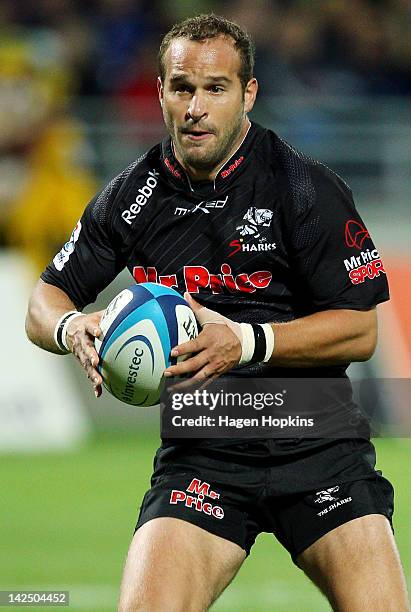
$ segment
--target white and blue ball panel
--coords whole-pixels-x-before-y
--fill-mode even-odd
[[[163,373],[168,366],[176,363],[176,359],[170,357],[170,352],[173,347],[186,341],[197,335],[197,327],[194,314],[183,298],[173,289],[152,283],[145,283],[128,288],[120,293],[108,306],[101,320],[101,326],[103,333],[103,342],[96,340],[96,345],[100,358],[99,370],[103,377],[104,383],[111,393],[126,403],[137,405],[153,405],[158,403],[164,382]]]

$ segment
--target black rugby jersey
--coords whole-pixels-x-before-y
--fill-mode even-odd
[[[302,154],[269,130],[253,122],[245,138],[229,161],[220,168],[214,181],[192,182],[174,155],[170,138],[155,146],[115,178],[90,202],[68,241],[42,274],[43,280],[64,290],[79,309],[94,301],[97,295],[126,266],[136,282],[158,282],[174,288],[181,293],[188,291],[201,303],[239,322],[283,322],[326,309],[368,309],[389,298],[387,281],[382,261],[354,205],[350,189],[340,177],[323,165]],[[240,371],[254,375],[301,376],[301,370],[255,365]],[[344,376],[346,367],[336,366],[304,370],[304,376]]]

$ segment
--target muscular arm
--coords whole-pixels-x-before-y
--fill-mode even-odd
[[[28,337],[33,343],[46,350],[58,354],[63,354],[54,342],[54,329],[61,316],[68,311],[76,310],[75,305],[65,292],[54,286],[47,283],[40,279],[33,290],[29,303],[26,319],[26,332]],[[94,347],[94,338],[102,334],[99,325],[102,312],[98,312],[74,318],[69,324],[67,332],[67,344],[72,352],[80,362],[93,384],[97,398],[101,393],[102,378],[96,369],[98,362],[98,356]]]
[[[375,308],[367,311],[347,310],[342,309],[322,311],[287,323],[279,324],[272,324],[275,337],[275,347],[269,364],[284,367],[311,367],[343,364],[354,361],[366,361],[371,357],[375,349],[377,340],[377,317]]]
[[[46,283],[40,279],[34,288],[29,302],[26,320],[26,332],[29,339],[35,344],[41,348],[54,353],[61,354],[61,352],[54,342],[53,336],[55,327],[58,321],[63,314],[71,310],[76,310],[76,307],[64,291],[54,286]]]
[[[269,362],[272,366],[306,368],[345,364],[354,361],[365,361],[371,357],[375,349],[377,338],[377,318],[375,308],[370,310],[362,311],[343,309],[322,311],[287,323],[273,323],[275,342],[274,351]],[[167,368],[166,376],[179,376],[189,373],[195,373],[194,378],[199,380],[212,376],[221,375],[238,363],[241,352],[240,340],[231,326],[221,324],[225,318],[220,315],[202,307],[189,296],[187,297],[200,324],[204,321],[210,322],[210,314],[214,315],[220,323],[206,325],[197,338],[178,346],[172,354],[176,356],[192,353],[197,354],[174,366]]]

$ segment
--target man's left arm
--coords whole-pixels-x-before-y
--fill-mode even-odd
[[[345,364],[354,361],[366,361],[373,355],[377,341],[377,321],[376,308],[366,310],[339,309],[323,311],[285,323],[271,323],[274,336],[274,349],[268,362],[271,366],[305,368]],[[187,360],[166,369],[165,376],[179,376],[192,373],[192,378],[199,381],[210,378],[215,378],[236,366],[244,353],[244,344],[247,340],[244,333],[244,326],[200,305],[186,293],[186,298],[194,312],[202,330],[198,337],[174,348],[172,352],[173,357],[196,353]]]
[[[301,368],[345,364],[355,361],[366,361],[373,355],[377,342],[377,319],[376,308],[363,311],[359,310],[337,309],[318,312],[308,316],[285,323],[272,324],[275,340],[275,346],[269,364],[282,367],[296,367]]]

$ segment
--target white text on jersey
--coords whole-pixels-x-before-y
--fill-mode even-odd
[[[152,195],[154,188],[157,186],[159,173],[155,170],[150,170],[144,186],[138,189],[138,194],[135,199],[135,201],[128,209],[124,210],[121,216],[126,223],[130,225],[132,224],[132,222],[141,211],[142,208],[147,202]]]

